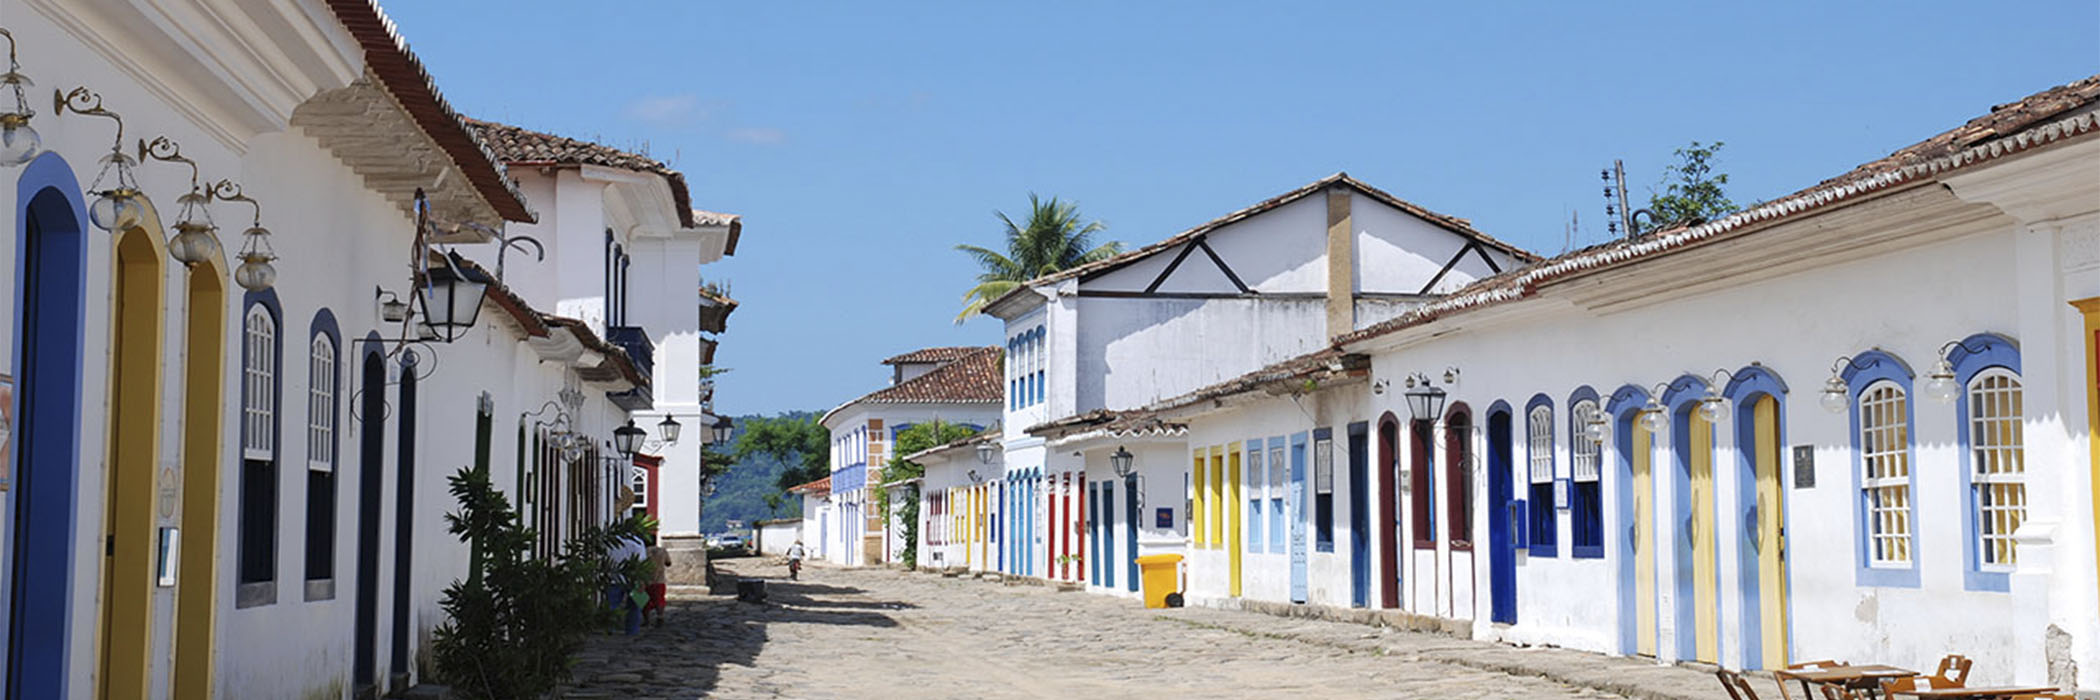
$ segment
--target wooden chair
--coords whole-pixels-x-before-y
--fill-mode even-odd
[[[1960,654],[1949,654],[1941,660],[1933,677],[1943,680],[1950,681],[1951,685],[1933,687],[1964,687],[1974,661]]]
[[[1964,686],[1951,680],[1934,676],[1916,676],[1888,680],[1881,682],[1881,694],[1883,698],[1893,697],[1892,693],[1900,691],[1947,688],[1958,688]]]
[[[1828,659],[1824,660],[1809,661],[1792,664],[1786,667],[1787,670],[1818,669],[1830,668],[1848,665],[1847,663]],[[1787,681],[1774,676],[1780,691],[1779,697],[1783,700],[1793,700],[1787,688]],[[1805,700],[1815,700],[1812,696]]]
[[[1734,700],[1759,700],[1758,696],[1751,687],[1747,680],[1739,673],[1719,668],[1715,673],[1723,687]]]
[[[1824,684],[1820,686],[1826,700],[1862,700],[1859,695],[1848,688],[1840,685],[1830,684]]]

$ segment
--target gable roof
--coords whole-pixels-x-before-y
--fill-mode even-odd
[[[883,365],[935,363],[952,361],[970,354],[988,348],[975,346],[962,346],[960,347],[938,347],[921,349],[891,357],[882,361]]]
[[[1004,397],[1002,370],[1003,349],[994,347],[972,348],[952,361],[917,377],[863,396],[853,403],[1000,403]]]
[[[466,119],[464,123],[481,137],[496,156],[512,165],[590,165],[653,173],[664,178],[672,193],[680,224],[684,228],[696,227],[695,213],[683,174],[664,163],[647,156],[596,143],[484,120]],[[734,215],[715,215],[717,217],[728,216],[730,220],[717,225],[737,227]]]
[[[377,78],[423,132],[453,161],[484,201],[504,220],[528,223],[537,219],[497,158],[440,93],[431,76],[374,0],[325,0],[332,14],[362,48],[367,70]]]
[[[1401,199],[1340,171],[1285,193],[1230,213],[1168,237],[1160,241],[1106,259],[1056,272],[1033,279],[985,306],[990,309],[1020,295],[1032,287],[1073,278],[1096,276],[1128,265],[1203,237],[1215,230],[1279,208],[1335,186],[1349,187],[1373,199],[1487,247],[1500,251],[1526,263],[1540,260],[1539,256],[1474,229],[1468,220],[1437,213]]]

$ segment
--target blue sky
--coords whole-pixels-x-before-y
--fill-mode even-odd
[[[1570,214],[1580,215],[1580,245],[1604,238],[1598,169],[1622,157],[1638,200],[1687,141],[1725,141],[1720,167],[1738,204],[1784,195],[1963,122],[2000,103],[2100,72],[2100,4],[2087,0],[2021,2],[2014,11],[1956,2],[1333,3],[1157,2],[985,3],[446,2],[389,2],[387,9],[456,107],[471,115],[648,152],[687,172],[697,206],[746,217],[739,255],[702,272],[729,282],[741,303],[720,351],[719,409],[732,413],[828,408],[887,382],[880,358],[923,346],[1001,343],[994,321],[952,322],[976,271],[953,244],[999,245],[994,209],[1023,214],[1030,191],[1075,200],[1117,240],[1139,246],[1339,170],[1545,255],[1565,249]]]

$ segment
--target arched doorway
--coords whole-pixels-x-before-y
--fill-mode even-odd
[[[105,490],[103,592],[99,613],[101,642],[100,677],[104,697],[141,697],[148,693],[157,526],[164,515],[155,496],[160,422],[165,256],[158,218],[149,202],[138,225],[117,233],[113,249],[108,445]]]
[[[73,587],[75,517],[78,510],[83,332],[87,246],[81,189],[68,166],[57,155],[47,153],[26,166],[18,182],[15,287],[18,311],[14,324],[15,421],[10,441],[13,511],[6,679],[8,697],[67,697],[71,630],[67,619]]]
[[[1491,620],[1496,623],[1513,624],[1517,623],[1515,553],[1513,530],[1517,525],[1512,504],[1513,498],[1512,409],[1506,402],[1498,401],[1489,407],[1487,415],[1487,465],[1490,562]]]
[[[356,582],[353,661],[353,687],[360,689],[376,686],[376,643],[378,612],[378,584],[381,502],[383,480],[386,372],[383,354],[378,350],[377,335],[368,336],[361,364],[357,406],[360,435],[357,578]]]
[[[1401,578],[1398,559],[1399,543],[1403,534],[1398,527],[1397,512],[1397,477],[1399,469],[1399,431],[1397,418],[1388,411],[1378,421],[1379,464],[1378,469],[1378,510],[1380,603],[1382,608],[1395,609],[1400,607]]]
[[[1627,385],[1614,392],[1605,409],[1611,420],[1611,441],[1614,447],[1617,521],[1621,535],[1615,538],[1617,549],[1619,645],[1622,654],[1656,656],[1658,615],[1655,521],[1653,502],[1652,437],[1639,419],[1650,394],[1638,387]]]
[[[391,658],[390,675],[399,685],[407,680],[409,671],[409,633],[411,608],[414,496],[416,456],[418,372],[422,371],[417,354],[410,352],[401,357],[398,409],[396,507],[394,581],[392,597]],[[594,459],[591,464],[601,464]]]
[[[1761,366],[1738,369],[1722,394],[1734,404],[1737,465],[1736,490],[1738,588],[1741,598],[1740,634],[1741,664],[1744,669],[1781,668],[1789,663],[1789,621],[1784,537],[1786,513],[1783,479],[1784,431],[1782,398],[1788,390],[1779,377]]]
[[[181,531],[187,533],[181,546],[176,608],[174,693],[175,697],[209,697],[212,691],[216,589],[216,557],[223,397],[223,364],[227,313],[223,264],[216,256],[190,268],[185,306],[187,335],[184,362]]]
[[[1448,555],[1445,568],[1446,614],[1454,619],[1471,619],[1475,617],[1476,589],[1474,543],[1474,472],[1477,468],[1472,451],[1473,427],[1470,407],[1457,401],[1447,410],[1445,418],[1445,464]]]
[[[1720,618],[1717,523],[1713,459],[1716,444],[1713,425],[1699,414],[1699,401],[1709,393],[1705,380],[1686,375],[1672,382],[1661,400],[1670,417],[1671,443],[1675,469],[1671,471],[1674,517],[1667,522],[1673,532],[1674,634],[1678,659],[1715,663],[1719,661]]]

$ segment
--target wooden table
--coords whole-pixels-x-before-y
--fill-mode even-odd
[[[2019,695],[2057,693],[2059,688],[2042,686],[1991,686],[1989,687],[1969,687],[1905,690],[1894,691],[1893,695],[1923,698],[2006,698]]]
[[[1919,675],[1916,671],[1878,664],[1863,664],[1812,669],[1774,670],[1774,675],[1783,683],[1786,679],[1800,680],[1804,694],[1812,700],[1815,696],[1810,684],[1834,684],[1857,690],[1878,691],[1880,681]]]

